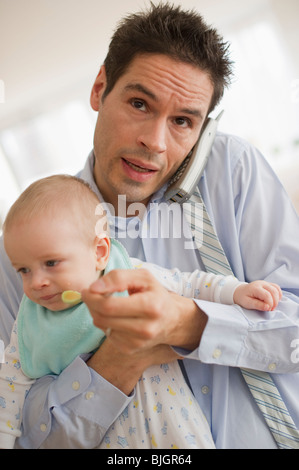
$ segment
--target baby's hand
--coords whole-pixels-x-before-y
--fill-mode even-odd
[[[233,299],[235,303],[246,309],[254,309],[262,311],[270,311],[274,310],[277,306],[282,297],[282,293],[280,287],[276,284],[258,280],[247,284],[243,284],[237,287],[234,293]]]

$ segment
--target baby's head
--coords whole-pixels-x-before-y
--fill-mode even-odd
[[[99,201],[96,195],[85,182],[75,177],[64,175],[54,175],[37,181],[28,187],[11,207],[3,226],[4,246],[13,266],[21,274],[25,294],[33,301],[54,311],[68,308],[61,300],[61,293],[66,290],[75,290],[80,292],[96,280],[105,268],[108,261],[110,246],[110,242],[108,234],[108,224],[103,211],[100,219],[96,212]]]

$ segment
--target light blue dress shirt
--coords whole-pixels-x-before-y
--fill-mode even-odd
[[[295,422],[299,428],[299,357],[297,353],[299,334],[299,219],[282,186],[261,154],[254,148],[238,138],[218,133],[205,171],[198,186],[235,275],[242,281],[265,279],[279,284],[284,291],[284,296],[275,312],[264,313],[202,301],[195,301],[209,317],[199,348],[191,352],[179,350],[185,355],[184,367],[192,389],[210,425],[217,448],[243,449],[248,448],[276,448],[275,443],[239,371],[239,367],[270,371]],[[78,357],[58,377],[47,376],[38,380],[29,393],[24,407],[23,434],[17,441],[17,448],[93,448],[98,446],[106,430],[132,398],[125,395],[87,366],[82,358]],[[114,235],[123,243],[130,255],[166,267],[177,267],[185,272],[203,267],[198,251],[184,248],[191,235],[182,217],[172,232],[167,228],[163,206],[156,204],[163,202],[164,188],[154,195],[143,222],[135,218],[112,218],[110,222],[115,225]],[[7,343],[22,294],[21,282],[10,266],[1,244],[0,285],[0,337]],[[87,180],[102,200],[93,180],[93,153],[79,176]]]

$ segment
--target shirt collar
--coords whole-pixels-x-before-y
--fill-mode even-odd
[[[93,149],[89,155],[86,161],[85,165],[83,169],[78,175],[81,178],[85,181],[88,182],[92,189],[96,194],[101,202],[104,202],[101,194],[98,188],[94,179],[94,175],[93,173],[95,161],[95,157]]]

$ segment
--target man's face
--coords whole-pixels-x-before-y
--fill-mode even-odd
[[[91,107],[99,112],[94,139],[94,149],[96,160],[94,171],[95,180],[105,200],[117,206],[117,195],[126,195],[127,203],[140,202],[147,204],[152,194],[162,187],[176,171],[194,145],[207,115],[213,92],[213,86],[208,75],[196,67],[182,62],[178,62],[164,55],[141,55],[134,59],[125,74],[121,76],[110,93],[101,101],[106,85],[105,67],[102,67],[94,85],[91,96]]]

